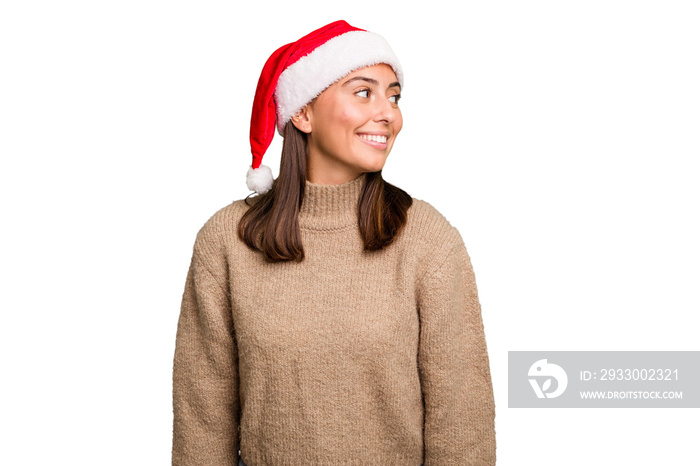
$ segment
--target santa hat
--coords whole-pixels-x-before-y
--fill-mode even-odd
[[[294,42],[281,47],[272,54],[265,64],[259,79],[253,104],[250,133],[252,162],[247,174],[247,187],[261,195],[270,190],[273,183],[271,168],[262,164],[262,159],[274,136],[275,126],[281,136],[285,126],[294,115],[331,85],[353,71],[368,66],[384,63],[392,67],[402,88],[403,74],[399,61],[385,39],[377,34],[351,26],[342,19],[322,27]]]

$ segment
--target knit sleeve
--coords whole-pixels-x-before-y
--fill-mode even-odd
[[[486,342],[474,274],[469,255],[460,236],[458,242],[444,259],[437,261],[434,268],[428,271],[420,281],[418,299],[420,318],[419,368],[425,408],[424,440],[425,456],[425,466],[447,465],[474,466],[494,465],[496,458],[495,425],[495,408]]]
[[[202,230],[195,246],[185,284],[177,330],[173,372],[173,412],[174,416],[172,458],[172,465],[236,465],[240,442],[238,434],[240,414],[238,391],[238,356],[234,333],[229,292],[221,271],[224,258],[199,245],[205,234]]]

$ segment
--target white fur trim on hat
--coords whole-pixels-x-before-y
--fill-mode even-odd
[[[284,125],[305,105],[310,102],[331,85],[353,71],[368,66],[385,63],[392,67],[400,84],[403,88],[403,73],[400,63],[386,40],[378,34],[366,31],[351,31],[332,38],[287,68],[279,77],[274,96],[277,106],[277,127],[279,134],[283,135]]]

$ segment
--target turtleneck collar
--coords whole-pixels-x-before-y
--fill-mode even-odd
[[[357,209],[359,201],[359,197],[367,177],[365,172],[356,178],[341,184],[331,185],[317,184],[306,180],[304,198],[298,217],[300,228],[315,230],[335,230],[357,224]]]

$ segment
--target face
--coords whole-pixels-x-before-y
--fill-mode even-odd
[[[324,184],[337,184],[352,180],[364,172],[374,172],[382,169],[391,150],[395,140],[402,127],[402,116],[398,104],[401,89],[393,69],[389,65],[379,64],[354,71],[329,87],[292,119],[292,123],[306,134],[309,147],[308,174],[309,181]]]

